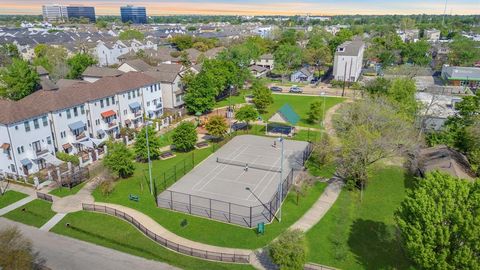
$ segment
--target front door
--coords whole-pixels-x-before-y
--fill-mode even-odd
[[[40,141],[35,141],[37,142],[33,142],[32,145],[34,151],[36,152],[40,152],[41,150],[41,146]]]

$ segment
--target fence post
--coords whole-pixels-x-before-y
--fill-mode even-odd
[[[171,203],[171,210],[173,210],[173,193],[174,192],[170,191]]]
[[[192,151],[192,159],[193,167],[191,168],[195,167],[195,162],[194,151]]]
[[[174,165],[174,175],[175,183],[177,180],[176,169],[176,165]]]
[[[231,223],[231,204],[229,201],[229,223]]]
[[[192,213],[191,208],[192,207],[191,200],[191,194],[189,194],[189,214],[191,214]]]
[[[250,226],[249,226],[251,229],[252,225],[252,208],[250,205]]]
[[[210,218],[212,218],[212,210],[211,203],[211,199],[209,199],[209,206],[210,214]]]

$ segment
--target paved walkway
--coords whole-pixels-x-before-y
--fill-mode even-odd
[[[179,269],[164,263],[146,259],[83,241],[49,232],[39,230],[36,228],[8,220],[0,217],[0,229],[15,226],[19,228],[25,237],[31,240],[35,251],[39,252],[40,257],[46,260],[45,266],[55,270],[59,269],[78,270],[91,269],[114,270],[149,269],[154,270],[175,270]]]
[[[84,187],[75,194],[54,200],[52,207],[52,210],[58,213],[64,213],[62,214],[70,213],[82,210],[82,203],[93,203],[94,199],[91,193],[95,188],[97,183],[94,179],[87,183]]]
[[[168,240],[178,244],[193,248],[215,252],[235,254],[242,255],[249,255],[253,252],[251,250],[230,248],[214,246],[196,242],[186,239],[175,234],[166,229],[154,220],[148,216],[134,209],[119,205],[115,204],[103,203],[97,202],[96,205],[105,206],[121,211],[131,216],[148,229],[158,235]]]
[[[51,229],[65,217],[67,215],[62,213],[63,214],[57,214],[54,216],[46,223],[40,228],[40,230],[47,231],[49,231]]]
[[[9,212],[14,210],[36,199],[36,197],[30,196],[27,197],[16,202],[5,207],[1,209],[0,210],[0,216],[2,216]]]
[[[325,189],[323,193],[314,205],[296,222],[289,229],[299,229],[303,231],[307,231],[320,221],[323,217],[328,211],[334,203],[338,197],[341,191],[343,185],[343,181],[339,178],[333,177],[330,181],[329,185]]]

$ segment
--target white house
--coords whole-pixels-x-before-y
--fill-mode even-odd
[[[425,37],[428,41],[435,42],[436,42],[440,40],[441,32],[440,30],[434,29],[429,29],[424,31],[424,39]]]
[[[363,64],[363,57],[365,46],[364,42],[360,40],[354,40],[345,42],[337,47],[334,58],[334,62],[333,73],[335,80],[354,82],[357,81],[361,73],[362,68]]]
[[[267,69],[272,70],[274,69],[274,58],[272,54],[265,54],[261,56],[260,57],[260,58],[252,63],[255,65],[267,68]]]
[[[109,42],[98,41],[96,46],[93,51],[93,53],[97,59],[100,66],[107,66],[115,64],[120,64],[120,60],[118,59],[120,56],[130,52],[136,52],[142,49],[143,50],[150,49],[157,50],[157,44],[150,41],[146,41],[145,43],[135,40],[128,42],[124,42],[119,40],[113,43]]]
[[[179,65],[171,64],[161,64],[153,70],[144,73],[156,79],[160,82],[163,101],[163,108],[169,109],[173,109],[181,107],[184,105],[184,91],[181,80],[183,73],[189,71],[183,70],[183,66]]]

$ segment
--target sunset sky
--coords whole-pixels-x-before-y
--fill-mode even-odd
[[[41,5],[57,3],[66,5],[75,4],[95,6],[97,15],[119,15],[119,6],[127,4],[146,6],[148,15],[191,14],[264,15],[290,15],[301,14],[324,15],[353,14],[418,14],[422,13],[433,14],[443,14],[445,1],[441,0],[427,0],[421,1],[415,0],[390,1],[368,0],[363,1],[345,0],[301,0],[297,1],[285,0],[181,0],[132,0],[128,1],[108,0],[53,0],[49,1],[39,0],[0,0],[0,14],[41,14]],[[447,14],[480,14],[480,0],[449,0],[447,7]]]

